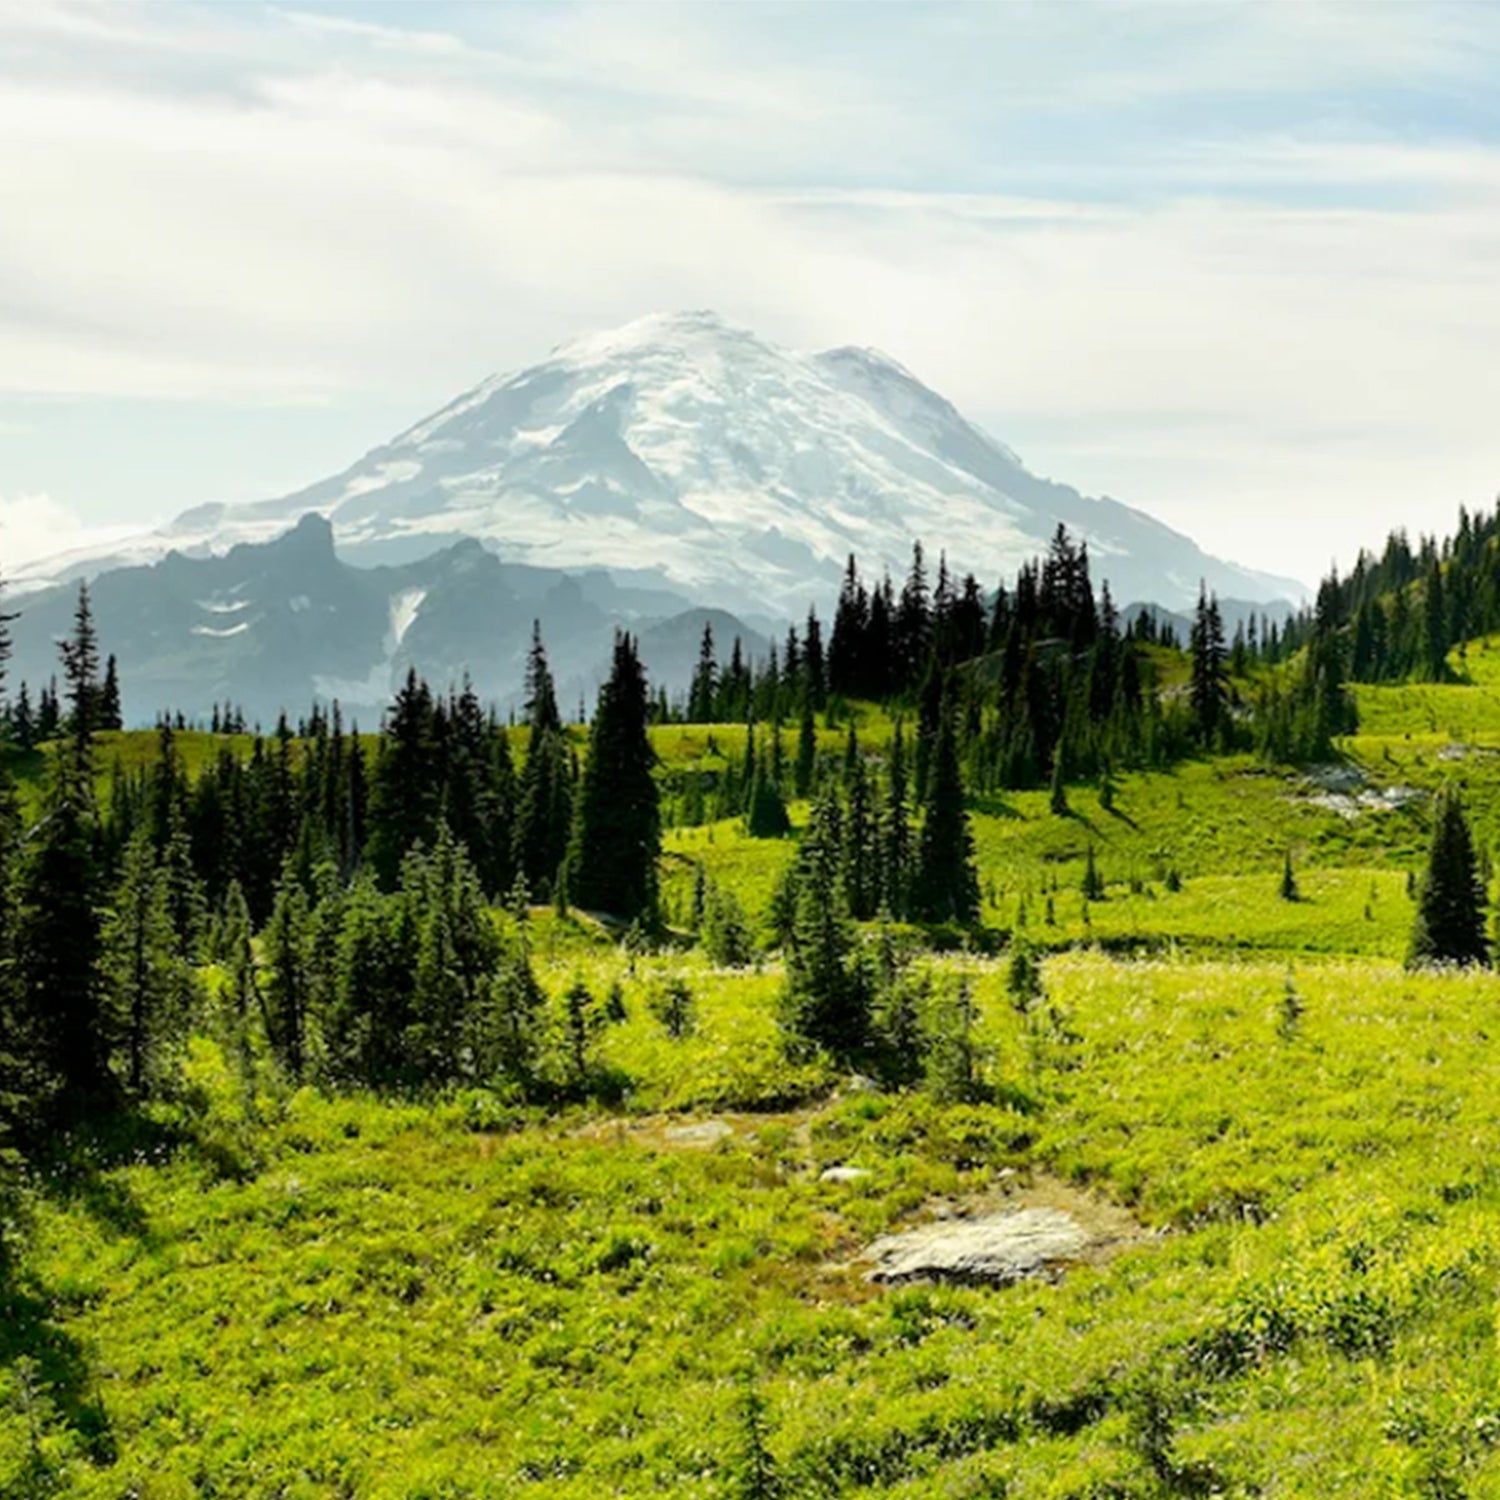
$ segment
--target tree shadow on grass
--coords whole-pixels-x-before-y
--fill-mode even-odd
[[[98,1380],[84,1344],[64,1326],[68,1310],[60,1298],[26,1269],[11,1245],[0,1243],[0,1369],[11,1371],[17,1379],[35,1434],[58,1426],[72,1432],[89,1461],[100,1468],[114,1464],[118,1450]],[[150,1247],[157,1243],[144,1208],[117,1169],[133,1163],[158,1160],[185,1141],[179,1135],[129,1111],[111,1111],[60,1130],[32,1144],[27,1178],[35,1195],[83,1212],[115,1237],[127,1237]],[[49,1494],[57,1489],[58,1475],[39,1448],[12,1481],[18,1495]]]
[[[46,1413],[76,1434],[89,1461],[102,1468],[114,1464],[118,1454],[109,1418],[91,1363],[80,1341],[55,1322],[55,1301],[23,1278],[15,1278],[0,1268],[0,1368],[17,1367],[27,1404],[35,1411],[40,1426]],[[39,1455],[33,1455],[34,1489],[41,1494],[49,1476]]]

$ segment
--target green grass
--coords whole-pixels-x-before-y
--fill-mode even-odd
[[[39,1195],[25,1293],[53,1333],[54,1359],[28,1378],[43,1431],[38,1465],[72,1495],[727,1495],[738,1387],[751,1380],[768,1403],[771,1448],[793,1495],[1168,1494],[1140,1435],[1140,1402],[1161,1402],[1178,1471],[1211,1464],[1221,1493],[1324,1496],[1429,1493],[1438,1469],[1465,1494],[1495,1493],[1497,1400],[1494,1308],[1500,1061],[1489,1042],[1500,991],[1493,977],[1412,977],[1377,961],[1312,962],[1296,971],[1307,1011],[1289,1041],[1275,1027],[1285,963],[1117,962],[1084,954],[1051,961],[1045,979],[1079,1039],[1039,1073],[996,964],[956,960],[976,978],[995,1078],[1038,1106],[938,1108],[924,1098],[852,1094],[795,1112],[731,1117],[736,1133],[709,1150],[679,1145],[651,1115],[511,1117],[462,1100],[434,1108],[296,1095],[255,1135],[262,1165],[248,1180],[222,1180],[194,1149],[106,1170]],[[933,1201],[993,1190],[1000,1170],[1053,1174],[1133,1207],[1149,1234],[1135,1247],[1047,1286],[876,1290],[850,1264],[863,1243]],[[761,996],[755,977],[703,989],[701,1037],[672,1045],[633,1015],[609,1055],[641,1071],[641,1107],[718,1103],[717,1041],[755,1051]],[[32,1448],[15,1366],[0,1379],[0,1482],[15,1484]],[[866,1164],[872,1176],[850,1188],[818,1180],[830,1161]],[[67,1390],[65,1348],[87,1374]]]
[[[633,958],[589,920],[536,913],[530,933],[539,974],[554,1000],[577,977],[600,996],[619,983],[628,1017],[599,1036],[595,1067],[615,1085],[611,1103],[544,1115],[480,1093],[421,1103],[266,1091],[248,1106],[214,1049],[196,1043],[178,1100],[122,1140],[74,1144],[28,1186],[26,1252],[0,1307],[0,1494],[169,1497],[734,1496],[743,1389],[760,1393],[784,1499],[847,1497],[1500,1496],[1500,1169],[1500,981],[1488,974],[1407,975],[1399,966],[1413,914],[1406,883],[1427,845],[1427,801],[1346,816],[1300,773],[1235,756],[1117,778],[1113,811],[1088,787],[1069,788],[1070,816],[1051,816],[1044,792],[974,800],[986,924],[1025,930],[1043,948],[1052,1026],[1020,1017],[1005,996],[1005,956],[927,958],[938,994],[972,980],[991,1102],[943,1107],[925,1092],[875,1093],[820,1061],[788,1066],[774,1025],[780,965],[719,972],[687,946]],[[1140,1229],[1121,1252],[1023,1287],[878,1289],[864,1279],[858,1254],[877,1234],[1024,1183],[1130,1210]],[[1370,786],[1431,792],[1449,776],[1464,781],[1483,852],[1500,838],[1499,642],[1471,644],[1462,686],[1359,689],[1363,728],[1342,749]],[[732,820],[668,833],[663,885],[674,917],[686,912],[696,862],[761,919],[797,839],[754,841]],[[743,753],[743,726],[673,726],[654,733],[667,772]],[[697,1025],[674,1041],[655,1017],[652,997],[671,979],[692,991]],[[153,736],[128,734],[105,745],[138,766],[155,755]],[[1085,908],[1079,884],[1092,845],[1108,895]],[[889,719],[858,708],[867,745],[889,735]],[[193,765],[217,752],[209,736],[181,736]],[[1291,849],[1303,899],[1276,894]],[[709,1118],[729,1127],[716,1143],[680,1134]],[[868,1170],[851,1185],[820,1180],[837,1163]]]

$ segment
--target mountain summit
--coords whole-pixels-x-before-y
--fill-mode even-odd
[[[54,560],[22,571],[37,581],[158,557],[172,549],[198,555],[272,537],[310,512],[329,519],[342,557],[355,563],[405,563],[466,537],[477,538],[507,561],[556,568],[604,568],[625,583],[664,585],[696,600],[763,615],[800,615],[811,599],[828,598],[851,551],[866,571],[905,571],[913,538],[991,584],[1043,549],[1060,521],[1089,542],[1096,579],[1108,579],[1116,597],[1180,606],[1195,598],[1200,578],[1221,594],[1257,601],[1300,597],[1301,586],[1210,558],[1184,535],[1116,501],[1090,498],[1029,473],[1019,458],[894,360],[871,349],[841,348],[810,355],[783,350],[707,311],[652,316],[568,343],[528,370],[491,378],[333,477],[285,498],[248,505],[205,504],[110,554]]]

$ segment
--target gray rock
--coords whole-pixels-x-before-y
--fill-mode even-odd
[[[1076,1259],[1090,1245],[1090,1237],[1073,1217],[1056,1209],[1034,1208],[982,1217],[931,1224],[877,1240],[869,1247],[868,1256],[877,1263],[869,1278],[875,1282],[894,1283],[923,1280],[989,1284],[1004,1284],[1044,1274],[1058,1263]]]
[[[869,1178],[871,1174],[869,1170],[851,1166],[832,1166],[823,1170],[820,1176],[820,1181],[838,1183],[851,1183]]]

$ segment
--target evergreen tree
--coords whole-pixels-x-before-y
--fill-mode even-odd
[[[61,646],[64,674],[68,685],[69,723],[72,753],[80,775],[92,776],[92,750],[94,733],[99,727],[99,712],[101,692],[99,681],[99,649],[87,583],[80,584],[72,634]]]
[[[370,798],[370,863],[380,884],[386,890],[394,889],[406,854],[417,843],[431,844],[441,808],[442,784],[434,699],[428,686],[412,668],[390,710],[375,769]],[[276,821],[289,823],[289,817],[282,815]]]
[[[1441,792],[1436,803],[1434,828],[1427,866],[1418,888],[1417,905],[1408,958],[1408,967],[1430,964],[1489,965],[1490,954],[1485,932],[1485,894],[1479,872],[1471,833],[1458,790],[1450,785]]]
[[[1296,902],[1301,898],[1293,867],[1291,853],[1289,849],[1284,854],[1284,863],[1279,888],[1280,899],[1289,902]]]
[[[1228,724],[1229,691],[1224,633],[1217,599],[1201,585],[1191,640],[1191,667],[1190,700],[1195,732],[1200,743],[1206,746],[1216,746],[1222,743]]]
[[[616,633],[610,678],[601,689],[579,795],[569,862],[570,895],[577,905],[652,924],[656,923],[661,839],[658,794],[653,771],[655,758],[648,735],[648,703],[645,679],[634,642],[628,634]]]
[[[308,1021],[317,980],[315,968],[313,916],[305,889],[289,864],[277,889],[271,919],[264,937],[268,971],[265,988],[271,1042],[292,1079],[301,1080],[305,1071]]]
[[[105,674],[100,695],[98,727],[102,730],[117,731],[123,729],[123,720],[117,659],[111,653],[107,659]]]
[[[909,916],[913,858],[905,747],[902,724],[899,718],[894,727],[888,763],[887,788],[881,826],[884,849],[880,867],[880,903],[891,918],[904,921]]]
[[[913,888],[913,906],[918,915],[927,921],[953,921],[966,924],[978,921],[980,902],[973,841],[967,814],[951,712],[941,714],[919,841]]]
[[[801,701],[796,754],[793,773],[793,784],[797,797],[808,797],[812,789],[815,771],[817,747],[812,694],[810,689],[803,692]]]
[[[712,722],[718,693],[718,673],[711,622],[705,621],[698,660],[689,691],[687,718],[689,722],[702,723]]]
[[[844,1058],[857,1054],[867,1041],[870,1000],[854,958],[855,937],[840,876],[841,819],[834,791],[825,787],[815,806],[789,889],[792,906],[781,1019],[794,1047],[810,1045]]]
[[[114,1030],[105,1006],[99,961],[101,932],[95,814],[90,787],[68,756],[61,756],[54,770],[42,819],[30,833],[20,879],[17,918],[17,955],[18,999],[37,1047],[37,1058],[48,1084],[78,1098],[109,1092]]]
[[[558,712],[553,681],[540,634],[539,625],[535,625],[527,675],[528,697],[526,707],[529,736],[527,756],[521,780],[515,829],[515,866],[534,894],[549,895],[568,848],[573,818],[573,768]]]
[[[141,828],[126,845],[111,908],[102,931],[102,957],[114,1030],[123,1035],[127,1088],[138,1098],[146,1091],[149,1060],[186,1019],[181,1010],[191,973],[179,957],[168,902],[168,890],[147,831]]]

